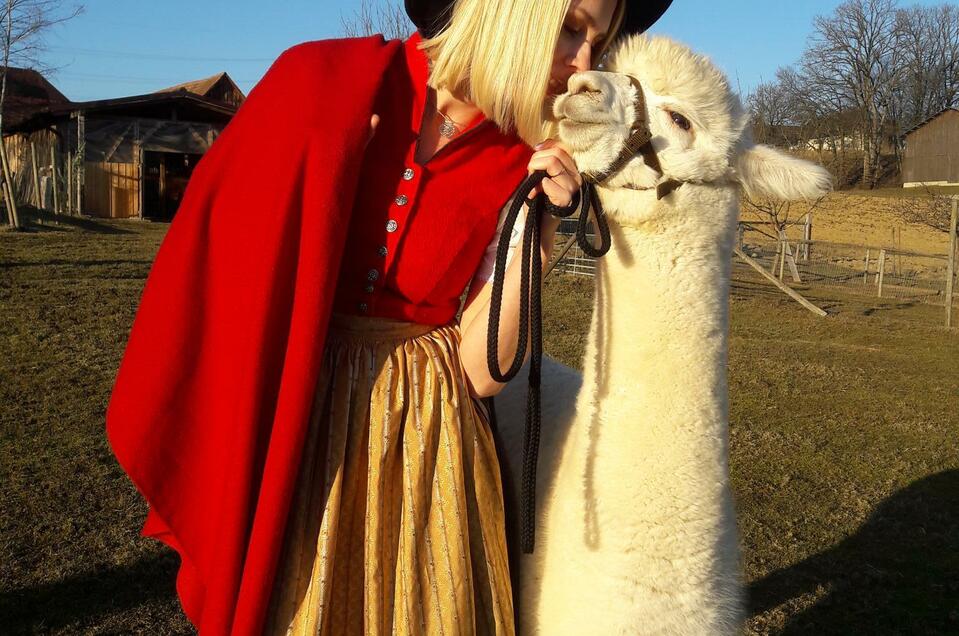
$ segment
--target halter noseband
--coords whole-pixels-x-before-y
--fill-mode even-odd
[[[616,159],[605,171],[599,173],[583,172],[583,178],[595,185],[600,185],[622,169],[635,155],[642,155],[646,165],[660,174],[664,174],[662,167],[651,143],[652,135],[646,115],[646,108],[644,92],[640,83],[633,75],[626,75],[634,87],[636,95],[634,103],[635,117],[629,135]],[[683,182],[670,178],[656,184],[657,200],[661,199],[681,186]]]

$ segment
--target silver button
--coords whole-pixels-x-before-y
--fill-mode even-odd
[[[378,251],[379,256],[383,257],[387,256],[388,252],[388,250],[386,246],[380,246],[377,251]]]
[[[363,312],[365,313],[368,309],[368,305],[365,303],[359,303],[358,306],[359,311]]]
[[[374,287],[373,285],[366,285],[364,289],[365,292],[368,293],[373,293],[375,288]]]
[[[396,204],[401,206],[405,205],[408,201],[408,199],[406,195],[401,194],[395,198],[395,202]]]
[[[367,274],[367,276],[368,280],[373,281],[377,280],[379,274],[378,270],[374,269],[370,269]]]
[[[403,174],[403,179],[408,181],[412,179],[414,175],[414,171],[410,168],[406,168]]]
[[[390,218],[386,224],[386,230],[391,233],[396,231],[398,226],[397,222]]]

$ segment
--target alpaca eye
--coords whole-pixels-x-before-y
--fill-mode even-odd
[[[669,114],[673,122],[684,131],[689,131],[691,127],[689,120],[681,114],[669,111]]]

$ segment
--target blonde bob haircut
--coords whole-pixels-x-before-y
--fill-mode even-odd
[[[446,28],[432,38],[424,38],[420,47],[433,62],[428,84],[435,89],[445,88],[457,98],[474,104],[506,134],[514,133],[531,147],[554,133],[545,105],[554,52],[572,0],[456,0]],[[590,58],[595,69],[622,27],[625,0],[618,0],[607,36],[601,46]]]

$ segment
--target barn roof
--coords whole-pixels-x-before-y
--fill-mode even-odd
[[[32,69],[13,67],[7,67],[6,82],[6,91],[4,99],[4,126],[13,126],[28,118],[33,111],[52,105],[70,103],[70,100],[37,71]]]
[[[905,137],[922,127],[949,111],[959,112],[959,109],[953,108],[946,108],[941,111],[931,116],[925,120],[919,123],[908,130],[904,134]]]
[[[243,93],[225,72],[201,79],[183,83],[151,93],[115,98],[75,102],[69,100],[36,70],[8,67],[7,92],[4,105],[4,134],[46,127],[53,121],[65,117],[76,111],[82,111],[89,114],[109,112],[148,113],[162,107],[174,104],[204,118],[229,118],[236,112],[237,106],[208,95],[213,88],[224,81],[242,97]]]
[[[49,125],[55,121],[69,116],[76,111],[81,111],[89,115],[111,113],[134,116],[172,105],[189,110],[206,118],[211,117],[228,120],[237,110],[236,106],[190,92],[184,89],[179,89],[173,92],[155,93],[81,102],[66,102],[34,107],[14,124],[4,124],[4,134],[39,129]]]
[[[173,92],[182,89],[195,94],[203,96],[209,96],[210,91],[222,80],[228,82],[236,91],[242,95],[242,92],[229,76],[226,72],[221,72],[206,78],[186,82],[173,86],[155,91],[157,93]]]

